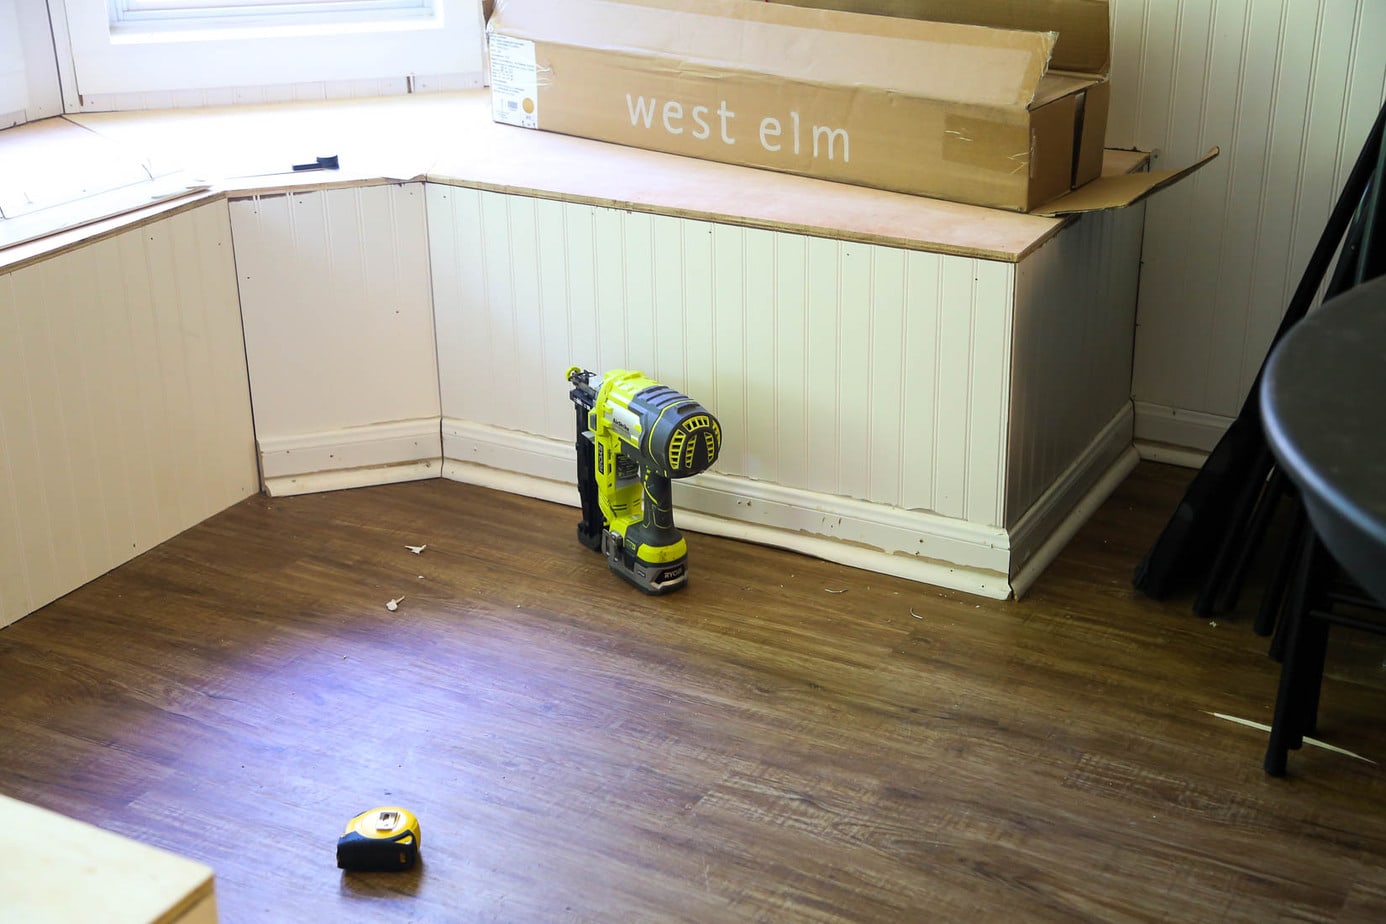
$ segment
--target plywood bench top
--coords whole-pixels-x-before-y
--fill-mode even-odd
[[[92,133],[141,162],[156,176],[179,175],[208,182],[211,195],[239,196],[401,181],[427,181],[500,192],[1010,262],[1018,261],[1054,235],[1066,220],[1025,215],[676,156],[493,123],[488,91],[478,90],[384,98],[75,115],[52,121],[56,127]],[[57,246],[73,246],[62,240],[0,251],[0,270]],[[342,169],[292,174],[289,166],[336,154]],[[1144,163],[1144,155],[1108,152],[1107,172],[1126,172]],[[0,165],[25,141],[19,130],[0,131]],[[83,234],[68,232],[67,238],[80,242]]]

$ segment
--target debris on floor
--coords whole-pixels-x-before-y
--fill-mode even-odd
[[[1349,750],[1306,736],[1302,738],[1304,744],[1316,747],[1375,765],[1377,762]],[[1217,718],[1247,727],[1265,732],[1269,734],[1272,730],[1270,726],[1254,721],[1216,712],[1210,712],[1209,714]]]

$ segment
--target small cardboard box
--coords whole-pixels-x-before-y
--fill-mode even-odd
[[[493,110],[496,121],[673,153],[1017,211],[1059,212],[1114,207],[1091,180],[1100,173],[1108,94],[1105,1],[1052,0],[1040,6],[1068,8],[1076,22],[1061,33],[732,0],[499,0],[488,24]],[[985,23],[1004,22],[1014,3],[979,0]],[[1136,198],[1179,176],[1142,173]],[[915,12],[945,14],[966,4],[921,0]],[[1068,210],[1060,198],[1076,186],[1088,195],[1086,207]],[[1084,7],[1101,7],[1101,27],[1076,14]],[[1014,20],[1025,27],[1039,24],[1033,11]],[[1054,60],[1070,68],[1050,71]]]

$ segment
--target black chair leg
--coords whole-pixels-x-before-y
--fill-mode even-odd
[[[1288,585],[1294,572],[1297,552],[1303,540],[1303,532],[1308,528],[1307,515],[1297,496],[1294,500],[1294,515],[1276,560],[1278,564],[1270,576],[1254,625],[1254,631],[1261,637],[1270,636],[1280,624],[1280,615],[1286,607]],[[1271,656],[1277,661],[1281,659],[1283,647],[1273,642]]]
[[[1331,558],[1310,527],[1303,531],[1299,558],[1278,637],[1283,637],[1285,645],[1271,734],[1264,762],[1265,771],[1272,776],[1283,776],[1286,772],[1288,751],[1300,749],[1305,735],[1316,732],[1319,700],[1326,659],[1330,622],[1319,614],[1319,608],[1326,604],[1333,567]]]
[[[1305,616],[1305,626],[1308,630],[1300,640],[1303,647],[1303,677],[1301,705],[1298,718],[1298,736],[1302,742],[1303,736],[1316,734],[1320,695],[1326,660],[1330,624],[1326,621],[1316,617],[1312,608]]]
[[[1284,640],[1283,656],[1271,731],[1263,766],[1267,775],[1283,776],[1287,768],[1288,751],[1302,746],[1302,693],[1304,682],[1304,647],[1302,643],[1309,611],[1307,605],[1314,545],[1312,530],[1305,530],[1301,538],[1294,574],[1277,631],[1277,638]]]
[[[1277,465],[1272,470],[1259,497],[1256,501],[1242,542],[1227,577],[1214,601],[1214,609],[1219,612],[1230,612],[1236,609],[1251,564],[1259,551],[1281,499],[1288,491],[1288,481]]]

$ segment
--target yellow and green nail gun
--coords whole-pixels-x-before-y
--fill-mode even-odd
[[[604,554],[611,569],[648,594],[663,594],[677,589],[687,583],[687,554],[685,541],[673,521],[671,479],[688,477],[709,469],[720,452],[721,434],[717,419],[696,401],[635,371],[613,370],[594,382],[594,373],[572,366],[567,375],[576,412],[578,482],[583,518],[576,529],[583,544]]]

